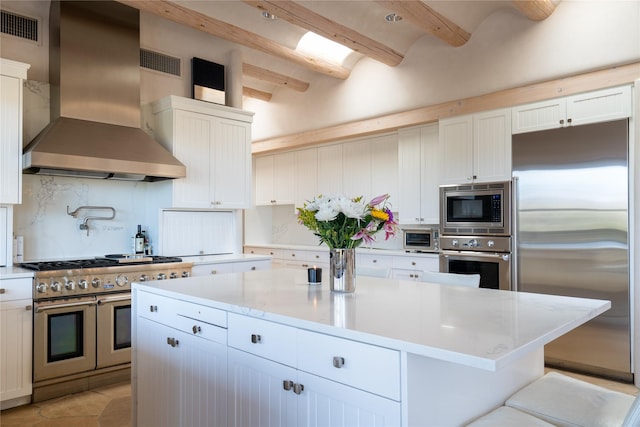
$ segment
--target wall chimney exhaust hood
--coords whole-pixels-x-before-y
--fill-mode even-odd
[[[186,167],[159,143],[146,134],[140,127],[139,10],[111,1],[52,1],[50,13],[50,55],[51,123],[26,146],[23,155],[23,172],[78,177],[154,181],[186,177]]]

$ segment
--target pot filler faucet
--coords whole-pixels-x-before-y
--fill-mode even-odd
[[[67,206],[67,214],[75,218],[78,218],[78,215],[81,210],[109,210],[112,214],[109,216],[88,216],[88,215],[83,218],[83,222],[79,226],[79,230],[86,230],[88,237],[89,231],[88,220],[109,220],[114,219],[115,215],[115,210],[113,207],[103,206],[80,206],[75,210],[71,212],[69,210],[69,206]]]

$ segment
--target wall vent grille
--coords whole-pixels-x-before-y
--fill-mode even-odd
[[[33,41],[38,42],[38,19],[31,18],[12,13],[1,9],[1,20],[0,31],[5,34]]]
[[[140,49],[140,66],[149,69],[177,76],[181,76],[181,59],[145,49]]]

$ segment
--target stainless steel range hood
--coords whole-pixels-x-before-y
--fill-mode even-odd
[[[23,172],[81,177],[155,181],[186,177],[186,167],[140,128],[139,10],[112,1],[52,1],[50,15],[50,55],[51,123],[25,147],[23,158]]]

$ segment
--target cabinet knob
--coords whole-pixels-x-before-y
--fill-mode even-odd
[[[0,294],[4,294],[6,293],[6,289],[4,288],[0,288]]]
[[[193,334],[201,333],[201,327],[196,325],[195,324],[192,328]]]
[[[258,334],[251,334],[251,342],[255,344],[261,342],[261,336]]]
[[[416,265],[416,262],[414,261],[413,260],[411,264],[414,266]]]
[[[217,274],[217,270],[211,270],[211,273],[209,274],[213,275]]]
[[[283,380],[283,389],[289,392],[294,385],[293,381],[289,380]]]
[[[152,305],[149,308],[151,313],[152,312],[157,312],[158,310],[157,306],[153,305]]]
[[[304,387],[302,384],[294,383],[293,386],[293,392],[296,394],[300,395],[304,389]]]
[[[176,339],[171,337],[167,337],[167,344],[170,345],[175,348],[176,347],[179,345],[179,340]]]
[[[568,124],[570,125],[572,122],[572,118],[568,118],[567,121]]]
[[[564,119],[560,119],[559,124],[562,125],[564,124]]]
[[[333,366],[336,368],[340,368],[344,366],[345,360],[343,357],[335,356],[333,358]]]
[[[251,269],[253,271],[257,270],[256,269],[256,266],[252,266]]]
[[[25,305],[25,310],[27,311],[31,311],[33,307],[31,306],[33,305],[27,305],[26,307]]]
[[[371,262],[376,263],[377,263],[377,260],[375,259]]]

